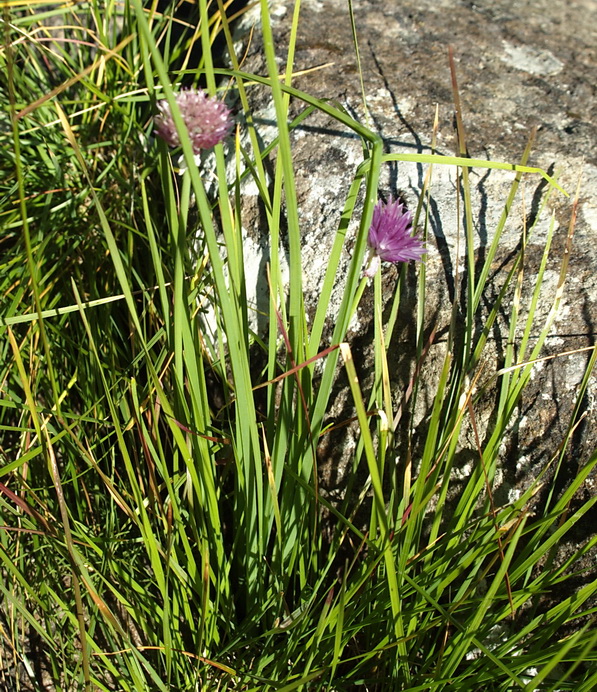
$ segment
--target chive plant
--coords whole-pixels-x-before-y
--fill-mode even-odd
[[[583,410],[596,355],[591,350],[566,434],[537,478],[512,503],[498,507],[493,494],[502,451],[562,300],[577,204],[575,199],[552,308],[542,324],[534,317],[556,227],[552,221],[534,286],[525,282],[525,251],[535,228],[527,228],[489,311],[482,310],[492,265],[523,177],[542,175],[549,183],[543,198],[564,194],[556,181],[527,165],[529,146],[518,165],[460,157],[385,153],[380,136],[333,105],[294,88],[291,78],[300,4],[290,21],[287,54],[276,55],[267,1],[259,3],[266,76],[244,72],[236,55],[225,4],[198,0],[199,24],[176,41],[176,13],[134,0],[119,3],[91,1],[73,7],[48,2],[42,11],[16,2],[4,8],[0,87],[4,106],[0,131],[0,267],[0,520],[2,683],[6,689],[109,690],[445,690],[593,690],[597,684],[594,618],[596,582],[582,567],[596,544],[592,535],[557,560],[558,552],[596,502],[578,494],[595,468],[597,454],[581,460],[570,482],[546,493],[546,481],[562,474]],[[431,407],[421,427],[404,423],[395,406],[387,354],[398,315],[403,281],[398,281],[388,310],[383,309],[380,271],[362,274],[367,247],[379,260],[418,259],[422,255],[412,228],[420,228],[428,249],[433,246],[427,215],[433,166],[455,166],[460,172],[457,199],[463,202],[464,291],[455,300]],[[313,320],[307,324],[303,290],[302,238],[292,153],[292,131],[316,111],[362,139],[363,161],[351,174],[346,198],[338,201],[338,224]],[[332,394],[341,368],[347,373],[359,435],[351,465],[368,479],[335,505],[318,492],[317,443],[326,432]],[[250,329],[242,235],[242,184],[249,179],[259,189],[269,245],[269,327],[264,336]],[[472,167],[513,171],[511,187],[486,257],[479,269],[472,241],[474,214],[467,171]],[[386,225],[379,237],[379,179],[384,166],[396,161],[424,164],[428,171],[411,227]],[[375,295],[373,387],[365,391],[356,373],[347,329],[366,289]],[[426,267],[418,263],[414,382],[403,403],[412,411],[426,384]],[[474,428],[481,399],[489,394],[497,403],[468,478],[457,485],[453,479],[465,429]],[[264,147],[251,113],[250,88],[257,84],[271,96],[277,123],[275,140]],[[357,227],[330,345],[323,345],[323,333],[349,227]],[[501,363],[486,367],[490,332],[504,311],[509,311],[508,346]],[[228,45],[230,68],[215,68],[211,45],[218,34]],[[387,253],[379,243],[397,232],[412,254]],[[399,425],[411,456],[393,473]],[[282,227],[288,250],[289,281],[282,276]],[[215,185],[209,185],[200,153],[211,162]],[[298,117],[289,120],[290,98],[303,107]],[[229,105],[247,116],[233,128]],[[199,66],[188,64],[200,48]],[[277,57],[287,60],[281,77]]]

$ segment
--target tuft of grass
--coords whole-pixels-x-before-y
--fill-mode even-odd
[[[597,454],[580,461],[573,480],[538,503],[545,480],[561,473],[578,427],[596,355],[592,349],[566,434],[541,473],[513,503],[498,507],[494,493],[502,451],[563,296],[579,195],[574,201],[552,309],[542,324],[534,315],[556,227],[552,221],[537,279],[528,287],[524,252],[535,228],[526,228],[490,310],[483,312],[490,271],[523,176],[539,173],[550,183],[542,201],[561,192],[556,181],[527,165],[531,144],[518,165],[435,155],[384,154],[379,136],[332,105],[293,88],[292,71],[300,5],[292,17],[284,79],[280,79],[266,1],[260,3],[267,76],[245,73],[234,51],[226,5],[198,1],[198,21],[184,38],[174,9],[161,12],[138,1],[91,2],[71,7],[55,3],[42,13],[23,3],[4,7],[1,79],[0,175],[0,523],[2,683],[29,689],[172,690],[221,689],[587,690],[595,687],[595,581],[579,569],[595,546],[594,535],[572,549],[563,563],[554,557],[596,502],[578,495],[597,462]],[[419,268],[415,377],[400,407],[393,404],[387,354],[403,295],[398,281],[389,312],[383,310],[380,275],[374,279],[374,384],[364,392],[354,367],[347,329],[363,294],[362,263],[382,166],[395,160],[429,165],[416,217],[428,234],[428,201],[436,165],[458,166],[466,263],[461,294],[455,297],[432,408],[417,429],[407,423],[425,386],[431,338],[426,332],[426,269]],[[361,138],[364,152],[345,199],[313,321],[305,322],[299,210],[293,173],[292,130],[314,112],[322,112]],[[368,480],[335,506],[318,489],[317,455],[340,366],[347,372],[360,435],[352,463]],[[213,95],[224,85],[246,112],[246,130],[211,155],[215,185],[195,158],[174,98],[179,85],[201,81]],[[269,329],[263,337],[250,331],[241,224],[243,182],[249,178],[259,190],[269,241]],[[515,175],[490,247],[482,263],[474,256],[469,167],[510,169]],[[181,137],[184,169],[152,131],[156,99],[168,99]],[[270,92],[278,127],[275,141],[265,148],[251,114],[250,84]],[[488,337],[505,311],[510,331],[503,361],[487,369]],[[332,291],[342,277],[345,287],[330,346],[321,345]],[[472,431],[478,457],[463,483],[455,475],[466,431]],[[358,221],[348,273],[338,276],[347,231],[352,220]],[[217,34],[227,42],[232,67],[216,68],[211,49]],[[281,227],[287,234],[290,276],[285,284],[281,267]],[[496,401],[489,427],[481,428],[479,413],[489,395]],[[399,477],[394,474],[400,432],[409,452]],[[296,120],[289,121],[290,98],[304,106]],[[467,151],[460,126],[460,153]],[[198,68],[190,63],[199,48]]]

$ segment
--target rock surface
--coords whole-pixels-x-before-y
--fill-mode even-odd
[[[368,114],[364,110],[347,5],[343,0],[303,0],[292,85],[310,94],[337,103],[384,138],[386,152],[429,153],[436,105],[439,109],[437,152],[450,155],[457,151],[448,47],[453,47],[469,156],[518,163],[533,127],[538,133],[529,164],[549,171],[573,195],[582,172],[580,205],[564,300],[544,353],[554,355],[595,344],[597,245],[592,241],[597,231],[597,98],[597,4],[591,0],[557,3],[546,0],[480,0],[476,3],[453,0],[353,0]],[[316,300],[327,256],[354,170],[362,159],[360,141],[321,113],[293,132],[293,154],[303,230],[303,256],[307,312]],[[590,351],[550,360],[537,368],[531,387],[521,403],[519,420],[503,473],[503,501],[507,501],[551,458],[563,436]],[[459,229],[455,192],[456,170],[438,165],[434,170],[430,212],[428,272],[428,329],[435,325],[441,335],[448,323],[450,305],[456,289],[455,276],[464,266],[457,240]],[[548,210],[534,231],[527,253],[527,276],[531,284],[539,265],[552,210],[556,226],[551,257],[536,316],[546,316],[553,301],[571,213],[571,200],[558,192],[551,195]],[[481,257],[490,245],[513,175],[477,169],[471,174],[475,207],[475,245]],[[521,196],[500,245],[485,300],[488,305],[495,296],[513,250],[519,245],[522,227],[535,217],[546,184],[538,176],[525,176]],[[414,270],[409,269],[400,332],[396,334],[390,357],[398,390],[404,389],[412,370]],[[401,163],[387,166],[380,186],[383,194],[400,194],[413,208],[423,181],[424,167]],[[587,416],[574,441],[572,457],[584,461],[597,445],[593,400],[597,391],[593,377],[589,399],[583,403]],[[272,15],[277,53],[285,59],[293,3],[273,2]],[[353,346],[366,362],[370,337],[371,295],[366,294],[358,319],[352,326]],[[253,107],[265,141],[270,137],[274,111],[265,90],[255,93]],[[244,69],[259,74],[267,74],[258,34],[253,35]],[[244,218],[248,247],[264,246],[257,219]],[[328,489],[342,486],[344,474],[330,448],[334,460],[327,469]],[[399,272],[386,264],[383,281],[390,295]],[[432,376],[425,404],[414,414],[423,420],[434,395]],[[495,344],[496,363],[508,328],[502,323]],[[347,400],[340,391],[334,413],[341,420]],[[245,28],[258,19],[249,13],[243,21]],[[258,286],[252,288],[258,304],[264,298]],[[589,481],[587,492],[594,490],[594,481]]]

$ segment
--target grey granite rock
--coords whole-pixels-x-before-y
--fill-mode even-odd
[[[580,206],[565,296],[544,353],[554,355],[595,344],[597,244],[591,241],[597,231],[597,100],[595,94],[597,79],[597,3],[589,0],[561,3],[544,0],[480,0],[476,3],[453,0],[353,0],[368,113],[364,110],[347,6],[345,0],[303,0],[295,62],[294,86],[315,96],[336,102],[383,137],[387,152],[429,153],[436,103],[439,109],[438,152],[451,155],[457,150],[448,49],[453,46],[469,156],[518,163],[532,128],[539,130],[529,164],[550,171],[572,195],[582,172]],[[325,261],[354,170],[362,159],[359,140],[320,113],[292,133],[293,151],[303,237],[303,259],[307,313],[312,310],[325,269]],[[514,496],[552,456],[562,439],[589,354],[585,351],[540,364],[524,397],[500,477],[503,502]],[[428,259],[428,331],[433,325],[441,335],[448,323],[456,271],[465,268],[457,250],[458,221],[455,190],[456,169],[438,166],[434,171],[430,209],[430,249]],[[526,273],[529,287],[537,270],[552,212],[556,226],[552,255],[535,316],[546,316],[552,303],[572,208],[570,199],[556,192],[528,247]],[[475,247],[481,257],[490,244],[513,174],[476,169],[472,174],[475,209]],[[522,226],[534,215],[547,186],[538,176],[527,176],[494,262],[495,271],[484,299],[489,306],[520,239]],[[409,268],[401,324],[389,354],[398,396],[412,374],[414,272]],[[381,182],[382,192],[402,195],[411,206],[416,203],[425,170],[419,164],[388,164]],[[258,302],[265,300],[257,269],[267,248],[248,194],[244,221],[248,247],[257,248],[251,293]],[[589,398],[582,404],[587,415],[574,440],[571,457],[584,460],[596,447],[593,377]],[[366,376],[370,337],[371,295],[367,294],[349,335]],[[275,43],[281,57],[287,44],[292,8],[291,2],[271,3]],[[427,391],[415,412],[415,420],[423,421],[430,410],[442,347],[441,338],[429,353]],[[256,91],[252,105],[265,142],[271,135],[273,109],[266,89]],[[323,452],[330,460],[325,473],[330,492],[342,485],[347,473],[335,443]],[[244,69],[261,75],[267,73],[258,31],[253,35]],[[507,327],[504,321],[496,329],[492,368],[498,368]],[[351,406],[341,390],[331,414],[341,419]],[[384,266],[384,283],[390,295],[398,275],[395,267]],[[340,279],[330,310],[331,324],[343,286]],[[463,440],[463,461],[473,456],[473,442],[467,456],[467,439]],[[245,29],[259,18],[250,12],[243,21]],[[342,275],[353,243],[349,237]],[[345,453],[351,445],[349,432],[343,441]],[[489,405],[481,421],[486,423],[492,411]]]

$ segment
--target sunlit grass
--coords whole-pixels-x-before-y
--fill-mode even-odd
[[[0,368],[0,522],[2,675],[41,690],[42,675],[58,689],[147,690],[242,689],[587,690],[595,688],[595,582],[578,568],[597,540],[590,536],[561,562],[554,556],[596,501],[577,498],[597,459],[581,459],[575,479],[537,504],[552,468],[560,469],[581,419],[596,352],[590,354],[565,436],[542,471],[512,503],[499,507],[493,498],[502,449],[562,301],[577,205],[572,201],[565,255],[551,258],[552,223],[534,287],[525,280],[525,249],[535,229],[526,227],[489,311],[482,306],[493,262],[524,177],[547,175],[527,166],[531,144],[517,165],[429,155],[384,154],[380,136],[339,109],[292,87],[292,62],[299,14],[292,19],[287,63],[279,77],[266,2],[262,2],[262,28],[268,75],[245,74],[235,54],[230,69],[214,68],[210,46],[218,31],[233,45],[224,9],[198,2],[199,29],[178,43],[169,40],[175,19],[132,2],[58,6],[42,14],[23,4],[7,6],[3,21],[0,148]],[[403,401],[394,403],[387,353],[399,312],[404,275],[384,311],[380,274],[374,278],[374,377],[368,390],[356,375],[348,329],[366,287],[362,277],[366,240],[383,166],[396,160],[428,166],[416,219],[433,247],[427,211],[437,165],[458,166],[465,276],[442,347],[432,406],[419,427],[410,426],[411,415],[430,380],[426,266],[418,266],[414,380]],[[292,130],[314,112],[324,113],[363,142],[363,158],[337,208],[340,219],[313,320],[307,324],[303,292],[302,234],[293,168]],[[239,98],[248,129],[214,149],[212,181],[196,161],[173,99],[181,81],[198,77],[210,92]],[[360,436],[351,462],[355,471],[343,501],[333,506],[319,490],[317,446],[327,429],[335,382],[347,373]],[[268,332],[254,335],[247,305],[242,234],[242,181],[254,181],[263,207],[270,255]],[[482,267],[475,260],[470,166],[512,170],[511,188]],[[156,99],[168,99],[181,135],[185,172],[152,130]],[[249,84],[268,90],[276,111],[277,139],[265,149],[251,115]],[[559,263],[559,277],[546,321],[533,316],[548,262]],[[473,431],[478,459],[465,480],[454,478],[464,435]],[[490,353],[491,327],[508,314],[508,349],[499,363]],[[345,287],[329,346],[323,339],[333,290],[341,279]],[[488,428],[480,436],[478,416],[484,396],[496,401]],[[349,228],[355,227],[347,273],[339,270]],[[550,197],[564,192],[547,176],[542,215]],[[193,47],[203,55],[198,72],[187,69]],[[289,281],[282,279],[282,241],[287,242]],[[290,98],[304,107],[297,119],[288,121]],[[395,474],[399,442],[406,455]]]

